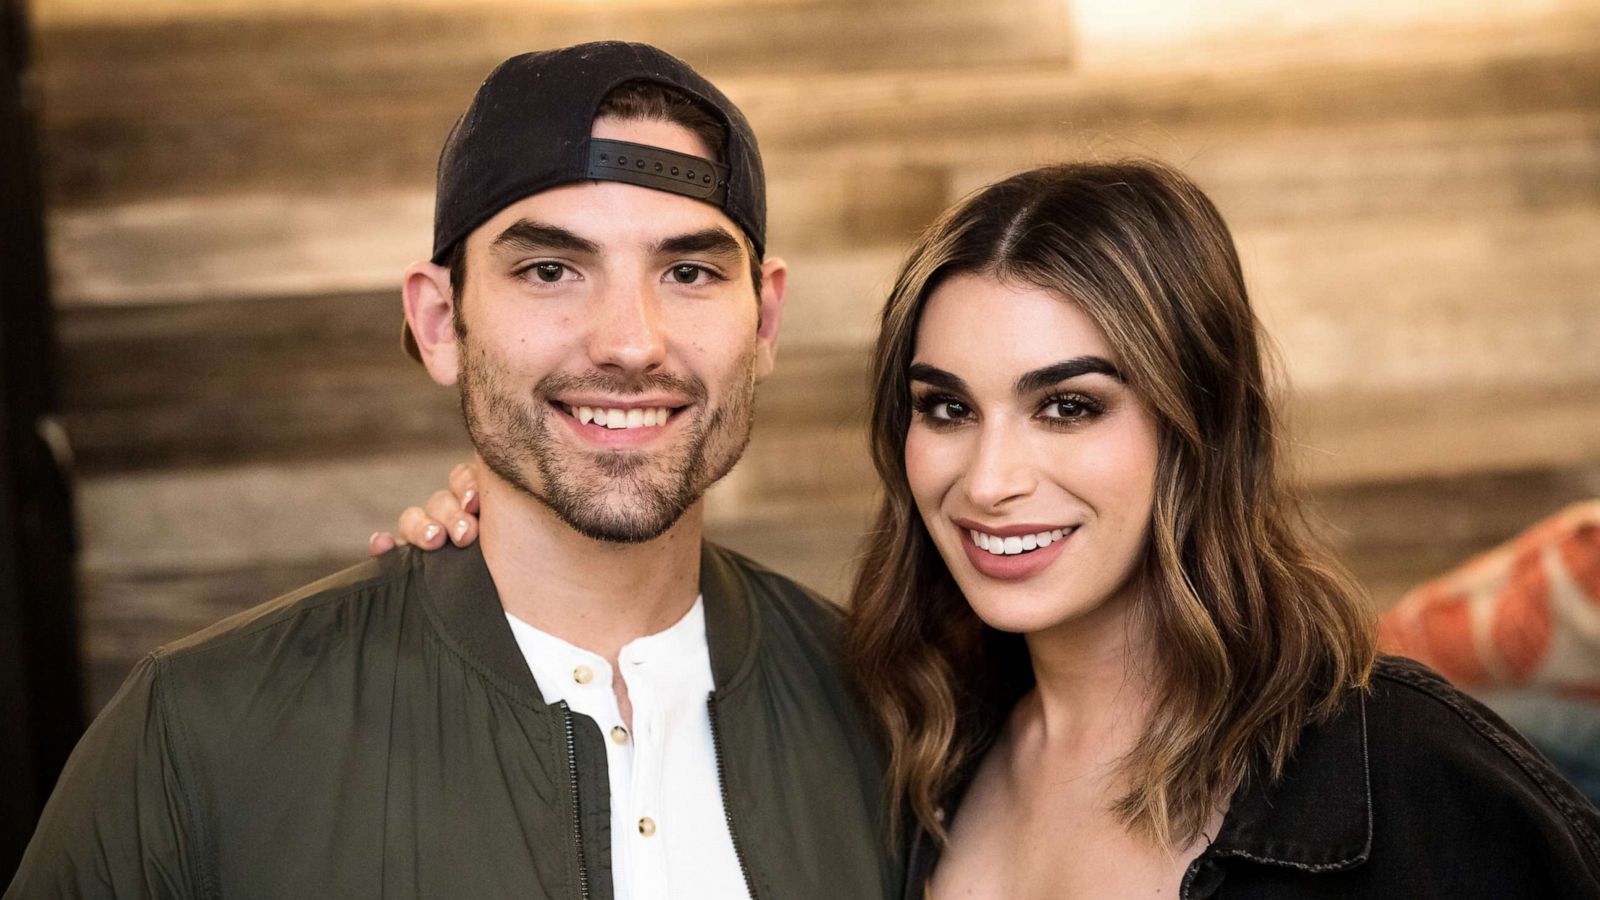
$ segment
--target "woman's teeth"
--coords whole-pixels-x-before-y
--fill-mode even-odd
[[[638,408],[626,409],[565,406],[566,411],[583,424],[593,424],[610,429],[627,429],[643,427],[656,427],[666,423],[672,412],[670,408]]]
[[[1055,542],[1062,540],[1065,532],[1072,529],[1057,529],[1019,536],[1002,537],[975,530],[970,531],[971,538],[978,547],[994,555],[1015,555],[1046,547]]]

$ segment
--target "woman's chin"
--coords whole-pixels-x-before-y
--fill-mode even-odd
[[[988,626],[1002,632],[1025,634],[1051,629],[1073,618],[1073,612],[1057,598],[1046,598],[1022,596],[995,596],[993,591],[973,592],[964,591],[968,602],[976,615]]]

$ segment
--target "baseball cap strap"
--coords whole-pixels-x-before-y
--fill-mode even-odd
[[[642,144],[604,139],[591,139],[587,174],[590,179],[619,181],[673,193],[719,205],[726,203],[728,167],[702,158]]]

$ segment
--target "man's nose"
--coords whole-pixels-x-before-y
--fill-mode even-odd
[[[652,372],[664,363],[665,345],[660,304],[654,292],[630,279],[627,283],[610,285],[596,296],[589,329],[588,350],[591,362],[598,367],[620,373],[641,374]]]

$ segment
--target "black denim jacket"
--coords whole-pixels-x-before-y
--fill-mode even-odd
[[[1355,695],[1330,721],[1306,730],[1281,780],[1272,784],[1255,772],[1234,795],[1218,836],[1185,872],[1179,895],[1186,900],[1293,900],[1297,898],[1449,898],[1453,900],[1533,898],[1600,898],[1600,814],[1519,735],[1497,717],[1418,662],[1386,657],[1377,665],[1370,692]],[[920,900],[938,860],[938,846],[919,830],[913,832],[905,899]]]

